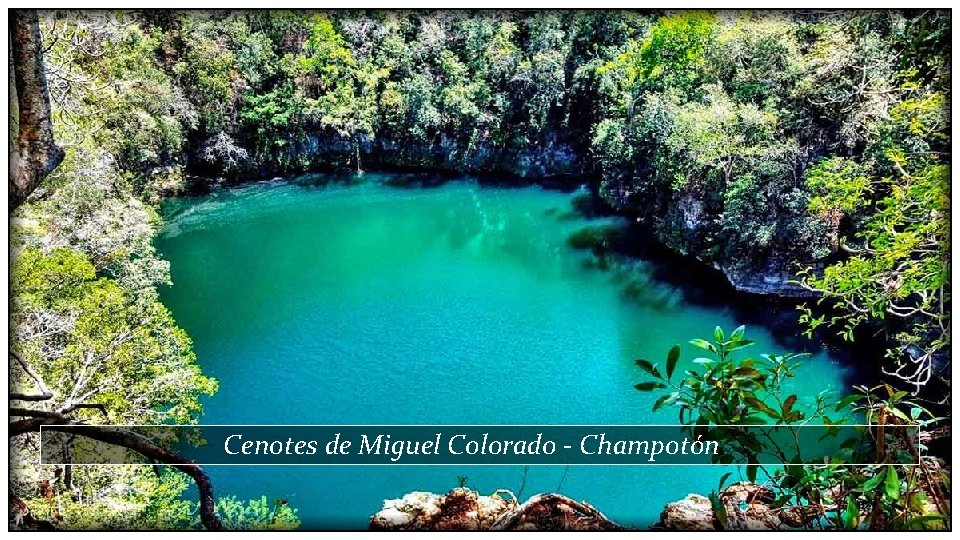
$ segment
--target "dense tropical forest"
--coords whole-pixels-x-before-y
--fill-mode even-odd
[[[621,11],[149,11],[137,12],[41,11],[38,18],[40,70],[58,159],[34,190],[13,190],[11,201],[11,419],[12,451],[22,457],[10,471],[18,527],[175,529],[201,526],[197,503],[183,497],[191,480],[173,468],[36,467],[35,419],[116,424],[197,423],[202,397],[217,392],[217,382],[201,372],[188,337],[159,299],[158,288],[170,283],[169,267],[153,246],[164,198],[257,179],[308,172],[423,171],[466,173],[513,184],[588,185],[596,206],[633,220],[661,245],[720,272],[742,292],[796,298],[797,317],[811,337],[882,342],[887,355],[870,359],[877,381],[890,385],[885,406],[914,418],[948,405],[950,328],[950,14],[946,11],[636,12]],[[284,501],[218,499],[213,505],[223,527],[243,528],[296,527],[297,515]],[[855,476],[860,486],[882,477],[890,495],[872,526],[880,528],[925,505],[901,493],[917,494],[920,475],[881,472]],[[20,56],[13,54],[18,81],[11,80],[11,144],[25,148],[27,115],[36,115]],[[715,336],[720,350],[743,339],[738,337]],[[867,525],[844,517],[839,527]],[[928,523],[900,520],[907,529]]]

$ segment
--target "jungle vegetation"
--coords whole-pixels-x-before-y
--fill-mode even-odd
[[[946,11],[638,12],[616,11],[342,11],[151,11],[139,12],[42,11],[37,21],[36,48],[13,47],[16,81],[11,81],[11,145],[26,166],[11,177],[12,268],[11,345],[12,397],[50,396],[11,402],[90,423],[190,423],[199,420],[199,397],[216,391],[217,383],[199,370],[188,338],[158,299],[157,288],[169,282],[169,269],[151,245],[160,224],[157,205],[167,197],[221,178],[231,181],[314,170],[431,169],[521,176],[570,175],[585,180],[610,210],[639,220],[664,245],[734,274],[786,275],[812,294],[798,316],[811,332],[833,332],[848,340],[884,339],[890,352],[875,365],[894,387],[931,399],[924,389],[944,384],[950,345],[949,180],[950,13]],[[13,493],[37,519],[65,528],[177,528],[197,525],[196,507],[178,497],[188,487],[183,475],[130,469],[116,476],[95,468],[60,473],[26,465],[14,475]],[[294,512],[281,504],[218,501],[218,514],[244,526],[286,526],[297,523]],[[28,435],[18,439],[21,452],[35,451]]]

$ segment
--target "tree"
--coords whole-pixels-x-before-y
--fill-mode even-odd
[[[64,150],[54,142],[49,94],[43,63],[43,50],[36,10],[10,10],[10,37],[11,55],[17,99],[17,131],[15,141],[11,138],[10,161],[10,211],[16,209],[38,186],[43,179],[63,160]]]
[[[200,491],[200,511],[204,527],[219,530],[221,523],[215,512],[212,486],[206,473],[196,465],[181,465],[185,459],[124,429],[105,434],[74,419],[93,410],[109,414],[108,405],[117,404],[134,417],[151,414],[154,403],[144,402],[137,392],[148,394],[157,381],[141,381],[141,386],[126,386],[124,367],[113,365],[120,356],[139,366],[139,354],[168,347],[164,340],[183,343],[187,337],[177,328],[154,335],[148,327],[137,326],[147,321],[122,320],[136,312],[120,288],[103,279],[94,281],[93,265],[64,248],[48,259],[33,251],[14,259],[12,274],[19,290],[14,328],[22,333],[16,341],[44,361],[38,369],[17,349],[10,349],[12,376],[21,385],[32,382],[34,386],[12,392],[9,397],[12,402],[34,403],[34,407],[11,407],[10,416],[17,419],[8,426],[11,440],[38,431],[41,424],[61,424],[56,430],[74,433],[133,450],[162,463],[170,463],[194,479]],[[43,54],[37,12],[16,10],[11,12],[11,44],[18,103],[18,130],[15,145],[11,152],[10,213],[14,212],[63,159],[64,151],[54,142],[50,102],[43,66]],[[172,407],[165,412],[184,418],[196,413],[198,402],[180,404],[177,385],[160,390],[168,397],[161,399]],[[172,326],[170,316],[158,302],[153,308],[160,326]],[[58,356],[79,362],[79,369],[73,369],[45,361]],[[67,393],[61,384],[46,385],[49,376],[73,381]],[[146,363],[140,367],[149,371],[148,378],[156,377],[165,368]],[[14,496],[20,516],[29,515],[29,508]],[[115,323],[103,325],[98,316],[109,313]],[[198,381],[211,390],[213,383],[195,372]],[[183,346],[173,349],[175,355],[184,354]],[[82,304],[77,314],[77,306],[67,305],[71,300]],[[103,399],[98,404],[87,401],[97,396]],[[131,399],[117,399],[124,390]],[[57,280],[42,274],[55,272]],[[125,341],[134,347],[123,351]],[[51,525],[34,521],[35,526]]]
[[[801,274],[801,283],[823,295],[822,301],[836,313],[815,315],[810,308],[803,308],[802,320],[812,330],[824,324],[835,327],[843,338],[852,341],[857,327],[891,319],[887,327],[893,333],[894,343],[883,371],[898,378],[918,391],[936,375],[935,360],[950,345],[950,228],[949,165],[942,161],[947,126],[944,96],[935,92],[905,99],[891,110],[891,120],[879,126],[869,154],[877,157],[866,165],[838,158],[824,159],[808,171],[807,184],[816,195],[810,202],[810,211],[828,221],[835,231],[842,219],[854,223],[853,234],[837,241],[841,259],[817,274],[808,269]]]

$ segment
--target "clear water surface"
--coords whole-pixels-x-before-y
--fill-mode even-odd
[[[570,249],[565,240],[588,221],[571,213],[573,195],[539,188],[487,188],[467,179],[419,188],[389,187],[390,176],[367,174],[361,183],[349,185],[313,180],[267,182],[169,202],[158,248],[170,262],[174,285],[162,292],[164,302],[192,338],[203,370],[220,381],[220,392],[205,401],[204,424],[295,424],[674,423],[676,410],[650,411],[655,396],[632,389],[643,377],[633,360],[642,356],[660,360],[674,343],[682,343],[687,362],[694,356],[689,338],[710,336],[715,325],[730,329],[738,325],[731,307],[706,307],[685,301],[685,291],[649,278],[637,279],[584,265],[590,254]],[[468,486],[488,494],[499,488],[522,491],[521,499],[546,490],[589,502],[622,524],[645,528],[656,521],[664,504],[693,492],[708,493],[724,471],[706,467],[532,467],[525,473],[522,467],[223,467],[210,470],[219,494],[286,499],[298,509],[304,528],[363,529],[384,500],[417,490],[446,492],[465,474]],[[809,358],[793,389],[803,395],[843,387],[843,370],[823,352]],[[749,327],[754,352],[783,352],[767,328]],[[632,282],[634,295],[623,294]]]

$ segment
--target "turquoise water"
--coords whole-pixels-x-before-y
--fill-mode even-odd
[[[170,262],[174,285],[163,292],[163,300],[192,338],[203,371],[221,381],[219,393],[205,401],[204,424],[318,424],[675,423],[676,411],[649,412],[656,396],[632,389],[643,378],[633,359],[644,356],[660,362],[671,345],[710,335],[715,324],[730,329],[738,325],[732,307],[696,305],[685,300],[685,291],[650,278],[641,263],[629,276],[584,265],[591,255],[568,248],[566,237],[589,222],[571,213],[572,195],[538,188],[486,188],[468,180],[415,188],[390,187],[382,181],[396,178],[369,174],[356,186],[312,181],[263,183],[170,202],[165,210],[167,223],[157,245]],[[528,495],[555,490],[590,503],[622,524],[645,528],[656,521],[664,504],[693,492],[709,493],[724,470],[704,467],[532,467],[426,467],[223,467],[210,470],[219,494],[287,499],[298,510],[304,528],[363,528],[385,500],[416,490],[446,492],[465,474],[468,486],[487,494],[501,487]],[[844,373],[825,353],[810,357],[793,389],[801,395],[842,388]],[[748,327],[756,352],[783,352],[768,329]],[[692,346],[683,345],[687,362],[694,356]],[[623,294],[630,282],[635,294]]]

